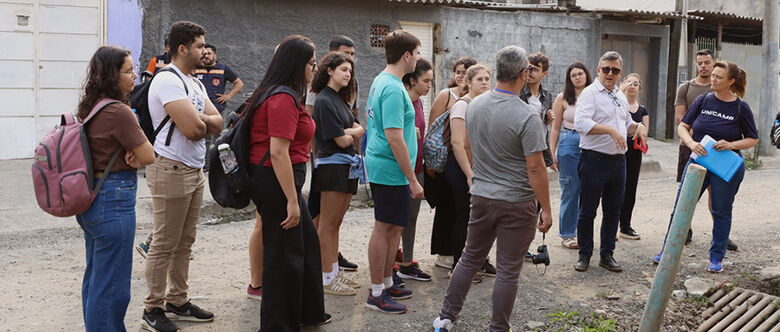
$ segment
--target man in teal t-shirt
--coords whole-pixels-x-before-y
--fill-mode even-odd
[[[368,170],[369,182],[379,184],[393,186],[408,185],[409,181],[405,176],[395,156],[386,136],[385,129],[403,129],[403,139],[408,151],[411,165],[415,165],[417,153],[416,134],[414,118],[414,109],[407,91],[399,78],[387,72],[382,72],[375,79],[372,85],[370,98],[367,105],[368,123],[368,132],[366,156],[366,166]]]
[[[370,90],[367,108],[367,148],[365,161],[374,201],[375,222],[368,249],[371,287],[366,306],[371,309],[386,313],[394,314],[405,313],[408,307],[395,301],[410,298],[413,292],[393,283],[393,269],[394,259],[400,240],[401,234],[407,222],[412,198],[423,199],[423,189],[417,180],[414,171],[417,151],[415,119],[415,112],[408,94],[401,80],[404,75],[414,71],[419,55],[420,40],[404,30],[397,30],[387,35],[385,42],[387,66],[375,79]]]

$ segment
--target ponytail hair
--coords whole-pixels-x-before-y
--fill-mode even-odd
[[[734,83],[729,87],[730,91],[740,98],[744,98],[747,82],[747,74],[744,69],[732,62],[728,61],[719,61],[714,64],[714,68],[721,68],[725,69],[728,75],[728,79],[734,79]]]

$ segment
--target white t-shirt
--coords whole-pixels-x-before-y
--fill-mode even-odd
[[[153,80],[149,89],[148,100],[148,105],[154,128],[158,127],[167,114],[164,105],[178,100],[189,99],[198,113],[203,113],[208,95],[200,81],[189,75],[185,75],[174,64],[169,64],[168,67],[174,69],[183,79],[187,84],[187,94],[181,79],[171,72],[160,71]],[[178,126],[174,127],[170,145],[165,145],[171,122],[170,119],[159,132],[155,140],[154,147],[155,152],[164,157],[179,161],[190,167],[201,168],[205,165],[205,138],[191,140],[184,136]]]
[[[542,104],[538,97],[532,95],[528,97],[528,104],[536,110],[537,110],[537,112],[541,114],[543,105]]]

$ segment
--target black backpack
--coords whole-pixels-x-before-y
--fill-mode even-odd
[[[166,67],[160,70],[151,78],[143,83],[136,85],[133,89],[130,99],[130,104],[137,115],[141,127],[150,143],[154,145],[157,135],[164,126],[170,119],[170,115],[166,115],[158,127],[154,128],[148,105],[148,96],[150,87],[153,80],[160,72],[167,71],[173,73],[182,80],[186,95],[188,91],[187,85],[183,78],[174,69]],[[171,123],[166,139],[165,146],[171,145],[170,144],[175,123]]]
[[[214,200],[221,206],[238,209],[242,209],[249,205],[252,197],[252,177],[249,172],[249,157],[251,145],[250,138],[252,127],[252,121],[254,113],[265,100],[276,94],[285,93],[290,95],[297,101],[296,92],[287,86],[277,86],[268,90],[255,102],[251,105],[245,103],[235,112],[244,114],[216,140],[207,153],[207,162],[210,170],[208,174],[210,191]],[[236,158],[238,166],[236,173],[225,174],[219,156],[218,148],[219,144],[229,144]],[[270,155],[270,148],[259,164],[261,168]]]

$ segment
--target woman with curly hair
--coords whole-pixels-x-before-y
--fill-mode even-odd
[[[82,299],[83,317],[87,331],[125,331],[124,318],[130,298],[130,285],[133,243],[135,234],[136,216],[135,212],[137,181],[136,169],[154,162],[154,150],[142,130],[136,117],[128,104],[128,96],[132,92],[136,75],[132,58],[128,50],[111,46],[103,46],[96,51],[90,61],[83,95],[78,106],[77,117],[83,121],[89,116],[95,106],[108,98],[117,101],[106,106],[91,118],[86,127],[86,132],[91,152],[95,178],[99,180],[104,173],[109,172],[90,209],[76,218],[84,233],[86,252],[86,266],[82,287]],[[118,151],[124,151],[124,158],[118,158],[111,166],[112,156]]]

